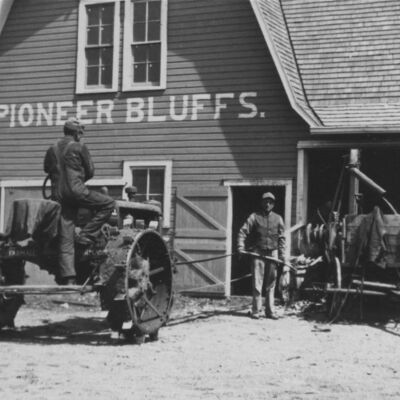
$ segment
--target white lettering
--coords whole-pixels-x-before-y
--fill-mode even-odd
[[[10,123],[10,127],[15,127],[15,116],[16,108],[16,104],[12,104],[11,107],[11,114]]]
[[[90,119],[86,119],[88,111],[89,110],[83,108],[93,106],[93,102],[92,100],[88,100],[86,101],[79,101],[77,102],[76,111],[76,117],[84,124],[92,124],[94,120]]]
[[[150,122],[162,122],[166,120],[166,116],[154,116],[154,99],[153,97],[149,97],[148,101],[149,101],[148,120]]]
[[[67,118],[67,116],[68,110],[64,110],[64,108],[71,108],[73,107],[73,103],[69,101],[64,101],[66,102],[57,102],[56,119],[56,125],[63,125]]]
[[[163,108],[157,106],[157,97],[139,97],[126,99],[126,123],[156,122],[160,123],[170,120],[174,121],[197,120],[203,115],[211,116],[215,120],[219,119],[230,110],[230,117],[239,104],[238,118],[248,119],[257,117],[265,118],[265,112],[259,112],[256,102],[257,92],[228,92],[211,94],[207,93],[177,96],[172,95],[165,99],[168,103],[165,108],[170,111],[161,116]],[[33,125],[40,126],[63,125],[69,116],[75,115],[85,124],[101,123],[113,124],[113,114],[115,106],[114,100],[84,100],[75,102],[67,101],[61,102],[12,104],[0,104],[0,119],[9,119],[9,127],[19,126],[26,127]]]
[[[102,116],[103,114],[106,118],[107,123],[113,123],[112,115],[113,107],[114,109],[114,104],[112,100],[99,100],[97,103],[97,110],[96,123],[101,124],[102,122]]]
[[[182,121],[187,118],[188,108],[189,99],[188,95],[184,95],[182,101],[182,110],[180,115],[177,114],[176,111],[175,101],[176,97],[174,96],[170,96],[170,115],[172,120],[177,121]]]
[[[192,115],[191,120],[197,120],[198,118],[198,112],[204,109],[204,104],[203,104],[199,102],[209,100],[211,99],[211,95],[209,94],[195,94],[194,96],[193,94],[192,104],[193,102]]]
[[[233,99],[234,97],[234,93],[217,93],[216,96],[215,106],[215,110],[214,119],[219,119],[221,116],[221,109],[225,109],[227,108],[227,104],[220,101],[223,99]]]
[[[9,113],[9,106],[7,105],[0,105],[0,118],[5,118]]]
[[[25,103],[27,104],[22,104],[18,112],[18,120],[20,125],[24,127],[31,125],[33,121],[34,117],[34,113],[33,108],[31,104]],[[25,119],[25,113],[28,113],[27,117],[29,118]]]
[[[247,101],[246,100],[247,97],[257,97],[257,93],[255,92],[242,92],[239,97],[239,101],[242,106],[252,111],[245,113],[239,113],[238,117],[241,118],[253,118],[257,116],[258,110],[256,105]]]
[[[144,112],[143,110],[144,106],[144,102],[143,98],[128,98],[127,101],[126,122],[142,122],[144,118]],[[136,115],[131,115],[134,114]]]
[[[46,121],[47,125],[49,126],[53,125],[52,116],[53,112],[54,104],[55,103],[52,102],[48,103],[48,110],[45,109],[42,103],[38,103],[37,106],[37,117],[36,126],[38,126],[42,125],[42,116]]]

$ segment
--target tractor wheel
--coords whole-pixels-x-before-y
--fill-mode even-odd
[[[124,266],[124,270],[120,269],[110,269],[115,271],[108,278],[108,282],[105,289],[101,292],[102,302],[109,311],[107,319],[112,330],[119,331],[129,342],[142,343],[148,336],[148,340],[156,340],[158,336],[158,331],[168,320],[173,298],[172,287],[172,263],[166,244],[158,232],[151,230],[138,231],[126,230],[115,240],[110,242],[108,249],[111,262]],[[129,246],[124,245],[128,242],[127,237],[132,237]]]
[[[144,230],[136,236],[128,254],[126,264],[125,285],[126,299],[129,313],[132,323],[132,330],[137,338],[141,338],[144,335],[149,335],[151,340],[158,337],[158,331],[168,320],[172,302],[172,265],[167,246],[162,238],[156,231],[150,230]],[[138,277],[138,270],[141,275]]]
[[[0,329],[4,327],[14,327],[14,319],[21,305],[24,304],[24,300],[23,295],[4,295],[0,294]],[[20,285],[25,283],[25,261],[21,260],[8,260],[0,265],[0,285]]]

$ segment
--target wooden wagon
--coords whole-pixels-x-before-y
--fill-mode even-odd
[[[292,255],[302,255],[303,262],[297,263],[297,276],[298,286],[308,292],[323,293],[327,295],[329,313],[333,316],[338,314],[348,298],[355,295],[362,299],[363,296],[400,297],[400,217],[394,208],[384,197],[385,191],[363,174],[354,165],[346,165],[346,169],[364,182],[382,198],[381,206],[387,205],[391,214],[383,214],[382,209],[376,205],[370,214],[353,214],[341,215],[338,205],[338,196],[332,201],[332,207],[328,220],[320,224],[307,224],[294,231],[292,238]],[[335,193],[340,192],[341,180]]]

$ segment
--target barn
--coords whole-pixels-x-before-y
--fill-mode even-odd
[[[170,239],[177,260],[189,262],[176,273],[176,290],[225,296],[250,293],[250,281],[231,286],[231,280],[244,275],[247,269],[234,257],[217,258],[235,252],[237,232],[247,215],[257,207],[262,191],[273,191],[277,197],[276,209],[283,216],[287,227],[306,221],[315,208],[332,198],[345,155],[356,150],[364,172],[386,188],[393,203],[399,207],[400,192],[395,173],[399,170],[400,96],[400,6],[396,0],[124,0],[2,0],[0,11],[0,225],[4,229],[12,199],[20,197],[42,197],[43,159],[46,149],[60,137],[65,120],[73,115],[80,118],[86,126],[84,139],[90,149],[96,168],[96,176],[89,184],[94,187],[107,186],[115,198],[123,198],[125,185],[136,185],[140,200],[158,199],[163,205],[163,229]],[[354,194],[364,188],[352,180],[346,191],[346,210],[355,209]],[[374,200],[365,192],[364,202],[366,209]],[[215,257],[212,261],[194,262]]]

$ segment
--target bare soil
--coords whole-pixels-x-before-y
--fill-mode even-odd
[[[17,330],[3,330],[0,334],[0,399],[108,399],[175,399],[311,399],[400,399],[400,324],[400,309],[397,305],[371,302],[363,306],[363,320],[359,321],[360,311],[358,302],[331,325],[327,319],[323,304],[304,302],[298,302],[288,309],[279,308],[281,319],[274,321],[265,319],[253,320],[248,317],[250,297],[236,297],[229,300],[194,299],[177,296],[169,324],[160,330],[160,340],[139,345],[128,344],[111,333],[93,295],[44,298],[26,297],[27,303],[19,312],[16,319]]]

